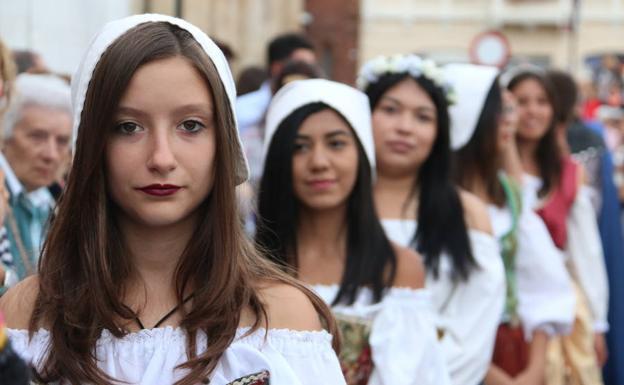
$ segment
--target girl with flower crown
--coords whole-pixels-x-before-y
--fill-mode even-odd
[[[504,274],[497,243],[493,237],[485,205],[473,195],[454,186],[451,180],[451,163],[448,106],[453,100],[453,93],[444,80],[442,71],[432,62],[413,55],[399,55],[391,57],[380,57],[365,64],[358,75],[358,86],[368,95],[371,109],[377,161],[377,180],[375,186],[375,200],[378,213],[388,236],[399,244],[411,247],[423,255],[427,273],[425,286],[431,291],[439,340],[453,383],[459,385],[477,385],[484,379],[490,363],[495,334],[504,298]]]
[[[375,157],[368,102],[364,93],[348,86],[324,79],[296,81],[287,85],[276,94],[268,110],[265,134],[265,167],[259,190],[259,220],[256,241],[262,248],[270,250],[276,261],[308,284],[330,305],[342,331],[343,345],[340,360],[348,385],[441,385],[450,383],[443,358],[440,353],[430,311],[430,297],[423,288],[424,270],[418,255],[412,250],[392,244],[387,238],[375,212],[372,189],[375,172]]]
[[[237,133],[233,108],[236,92],[226,59],[212,40],[196,27],[180,19],[159,15],[137,15],[111,22],[95,37],[72,80],[74,117],[75,156],[68,182],[45,243],[38,275],[24,281],[0,298],[0,310],[5,314],[13,346],[20,355],[33,364],[40,382],[70,384],[231,384],[278,385],[345,384],[330,334],[321,328],[323,324],[333,333],[336,325],[325,303],[304,286],[261,257],[244,235],[235,199],[235,187],[248,178],[248,169]]]
[[[522,198],[520,186],[517,182],[521,176],[521,167],[515,144],[516,111],[513,98],[509,92],[504,93],[498,84],[499,72],[496,68],[466,64],[450,64],[445,67],[446,80],[451,83],[456,93],[456,104],[450,108],[452,145],[454,152],[454,176],[458,185],[474,193],[486,202],[495,235],[498,240],[505,269],[506,283],[506,296],[504,309],[500,309],[499,320],[493,359],[485,381],[485,385],[526,384],[540,384],[544,382],[547,341],[550,337],[567,333],[572,327],[574,297],[570,280],[562,260],[543,223]]]

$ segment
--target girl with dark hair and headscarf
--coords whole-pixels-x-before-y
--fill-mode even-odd
[[[342,331],[343,347],[340,358],[348,385],[416,385],[449,384],[448,374],[436,340],[435,329],[431,321],[429,295],[423,288],[424,270],[419,257],[414,251],[392,244],[386,236],[375,212],[372,189],[375,172],[375,156],[368,101],[364,93],[345,85],[320,79],[291,82],[277,93],[268,110],[265,137],[265,167],[259,194],[259,220],[256,241],[278,263],[308,284],[330,305]]]
[[[521,167],[515,145],[515,104],[510,92],[501,90],[498,80],[499,71],[492,67],[464,64],[450,64],[445,67],[446,79],[452,84],[456,94],[456,104],[450,108],[455,180],[458,185],[474,193],[487,203],[494,233],[498,241],[505,269],[506,289],[505,307],[499,312],[499,324],[492,363],[485,380],[486,385],[503,384],[542,384],[545,375],[546,349],[548,338],[570,332],[573,317],[574,297],[569,277],[562,260],[542,221],[523,201],[518,181],[521,177]]]

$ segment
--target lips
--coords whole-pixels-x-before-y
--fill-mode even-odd
[[[318,180],[312,180],[307,182],[308,185],[313,189],[319,191],[325,190],[333,186],[336,182],[335,180],[329,179],[320,179]]]
[[[151,184],[153,185],[144,186],[136,189],[150,195],[159,197],[170,196],[178,192],[182,187],[176,185],[166,184]]]
[[[386,143],[390,149],[394,152],[399,153],[406,153],[412,150],[415,146],[412,144],[404,141],[398,140],[394,141],[390,141],[386,142]]]

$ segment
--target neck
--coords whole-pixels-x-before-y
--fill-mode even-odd
[[[312,210],[304,208],[300,208],[300,217],[297,230],[297,255],[300,260],[305,259],[334,259],[338,256],[343,260],[346,256],[346,238],[347,234],[346,211],[346,204],[344,207],[328,210]]]
[[[150,292],[168,292],[173,295],[174,275],[183,252],[191,237],[196,221],[194,217],[175,224],[157,227],[147,226],[125,218],[119,219],[119,226],[126,247],[132,260],[133,272],[129,286],[131,288],[141,285]]]
[[[518,137],[517,145],[518,143],[518,151],[523,170],[526,173],[533,175],[539,175],[539,167],[537,161],[537,149],[540,141],[535,141],[523,140]]]
[[[419,172],[415,172],[401,176],[388,175],[378,171],[377,180],[374,187],[374,196],[377,213],[380,218],[398,218],[405,217],[409,218],[414,216],[417,204],[417,200],[411,195]]]

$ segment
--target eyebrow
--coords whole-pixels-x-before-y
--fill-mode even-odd
[[[397,104],[401,106],[405,106],[402,102],[397,99],[392,97],[393,96],[384,96],[383,95],[382,100],[387,100]],[[414,109],[422,111],[428,111],[435,112],[435,108],[434,108],[430,106],[424,106],[420,105],[422,106],[417,106],[412,109]]]
[[[203,115],[212,116],[212,106],[205,104],[189,104],[180,106],[171,111],[175,114],[194,114],[194,113]],[[148,114],[143,111],[139,109],[128,106],[121,105],[117,109],[116,114],[125,114],[132,115],[140,117],[146,117]]]
[[[325,138],[334,138],[340,136],[345,136],[352,137],[352,135],[350,132],[343,129],[339,129],[330,132],[324,135]],[[310,140],[310,136],[301,134],[297,134],[297,139]]]

